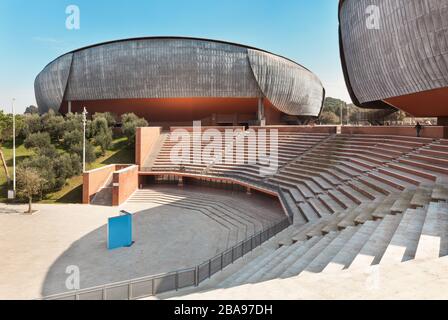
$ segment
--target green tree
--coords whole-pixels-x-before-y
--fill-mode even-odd
[[[57,115],[51,108],[50,111],[42,116],[42,124],[45,131],[49,133],[52,140],[53,141],[57,142],[61,139],[63,135],[66,130],[65,126],[65,122],[64,118],[60,115]]]
[[[17,185],[18,195],[27,199],[28,201],[28,213],[32,213],[32,204],[33,196],[39,195],[41,193],[41,189],[45,182],[45,179],[41,177],[35,169],[23,167],[19,167],[17,171]]]
[[[320,120],[321,124],[328,124],[326,125],[333,124],[339,124],[341,119],[332,112],[330,112],[326,111],[321,113]]]
[[[96,144],[100,146],[101,150],[101,154],[104,155],[106,150],[110,148],[112,144],[113,138],[113,134],[112,130],[108,125],[106,118],[102,117],[97,117],[92,121],[91,125],[93,138]]]
[[[95,113],[92,118],[94,122],[97,118],[102,118],[106,119],[108,127],[114,127],[116,123],[116,118],[115,114],[108,112],[104,112],[106,113]]]
[[[30,105],[30,106],[26,108],[25,113],[26,114],[38,114],[39,112],[37,107],[33,105]]]
[[[51,144],[51,139],[49,133],[45,132],[37,132],[39,133],[34,133],[29,135],[25,140],[24,142],[24,146],[28,149],[33,148],[40,148],[38,149],[48,148]]]
[[[133,113],[128,113],[121,116],[122,124],[122,130],[123,134],[127,137],[128,141],[129,144],[133,145],[135,142],[136,128],[140,127],[144,127],[148,126],[148,122],[143,118],[140,118]]]
[[[25,139],[31,134],[39,132],[43,130],[43,126],[42,121],[40,115],[36,114],[26,114],[23,118],[23,126],[21,134],[21,136]]]
[[[67,149],[65,150],[70,150],[71,146],[74,145],[82,143],[83,139],[83,133],[80,129],[76,129],[74,130],[65,132],[63,136],[63,146]]]
[[[87,140],[86,141],[86,163],[91,163],[95,161],[96,159],[95,149],[93,145]],[[79,143],[71,146],[69,151],[77,155],[82,159],[83,153],[83,143]]]

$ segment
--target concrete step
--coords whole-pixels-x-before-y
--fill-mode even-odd
[[[298,209],[301,214],[306,220],[308,222],[315,221],[313,220],[319,219],[319,216],[313,207],[307,202],[303,202],[305,203],[299,203],[298,205]]]
[[[395,201],[390,210],[391,215],[392,214],[403,213],[411,206],[410,203],[416,191],[414,190],[407,190],[403,192],[402,192],[399,198]]]
[[[253,283],[261,281],[266,274],[274,268],[280,264],[288,257],[292,255],[300,247],[301,243],[296,243],[290,246],[285,246],[285,250],[280,251],[280,248],[276,254],[271,256],[271,260],[263,266],[244,281],[246,283]]]
[[[330,219],[322,229],[321,227],[321,232],[324,236],[325,235],[333,231],[338,231],[339,229],[338,225],[347,215],[350,212],[355,209],[348,209],[338,214],[333,215],[331,219],[331,221]]]
[[[292,253],[270,270],[264,274],[261,280],[264,281],[280,277],[291,265],[311,248],[319,241],[320,241],[321,237],[313,237],[313,238],[303,242],[296,242],[297,246]]]
[[[375,197],[375,199],[378,198],[378,194],[386,195],[386,196],[393,192],[399,191],[384,183],[374,179],[369,175],[367,176],[358,177],[358,180],[368,188],[371,188],[367,192],[371,195]]]
[[[398,263],[410,260],[414,258],[426,214],[426,210],[422,209],[408,209],[405,213],[380,262],[380,264],[389,264]]]
[[[432,202],[428,207],[420,238],[419,238],[417,250],[415,255],[415,259],[434,259],[448,254],[447,250],[448,224],[448,204]]]
[[[378,263],[382,257],[401,220],[402,216],[401,214],[395,216],[391,215],[386,216],[383,220],[375,221],[378,225],[376,229],[369,238],[360,250],[360,251],[354,259],[352,263],[350,264],[349,269],[363,268]]]
[[[338,253],[333,258],[324,269],[324,272],[331,272],[338,271],[343,269],[348,268],[365,244],[371,236],[375,231],[378,226],[378,222],[369,221],[364,224],[356,228],[356,232],[344,245]]]
[[[246,272],[244,278],[243,276],[239,277],[231,284],[234,285],[242,284],[246,283],[257,282],[260,277],[268,270],[272,268],[280,261],[286,256],[294,249],[294,245],[290,246],[283,246],[278,249],[270,255],[268,260],[266,260],[263,264],[259,264],[257,269],[253,270],[253,272]]]
[[[324,250],[330,242],[340,234],[337,232],[332,232],[321,238],[321,240],[319,241],[303,255],[292,264],[281,276],[283,278],[294,276],[300,274],[307,265]]]
[[[238,283],[240,279],[246,278],[247,274],[251,274],[254,270],[258,270],[259,265],[263,265],[270,260],[272,254],[278,250],[267,250],[257,257],[246,264],[238,271],[221,281],[220,284],[221,287],[225,287],[232,286],[233,283]]]
[[[387,166],[392,169],[402,172],[407,173],[430,180],[431,181],[436,181],[437,177],[437,174],[434,174],[434,172],[413,166],[402,163],[398,164],[399,163],[388,163]]]
[[[338,201],[336,201],[331,197],[329,195],[323,194],[325,195],[320,195],[319,198],[320,202],[329,210],[331,214],[338,213],[344,211],[346,208],[344,204],[344,207],[340,205]]]
[[[426,206],[431,200],[432,188],[420,187],[416,190],[416,191],[411,200],[410,203],[411,208],[417,208]]]
[[[407,189],[405,188],[415,187],[415,184],[412,184],[408,182],[398,179],[393,176],[384,174],[380,171],[376,172],[373,172],[369,173],[369,176],[374,179],[384,184],[388,185],[394,189],[396,189],[391,191],[401,191]]]
[[[377,205],[376,203],[369,202],[365,203],[364,203],[360,206],[352,210],[338,223],[338,227],[339,229],[343,229],[350,226],[353,226],[357,223],[355,222],[356,218],[363,214],[367,214],[373,212],[375,209]]]
[[[328,195],[335,201],[338,203],[341,208],[346,209],[354,207],[358,205],[358,204],[341,192],[338,190],[334,189],[328,191]]]
[[[431,200],[434,201],[448,201],[448,186],[436,185],[433,190],[431,196]]]
[[[388,177],[392,177],[401,181],[404,181],[413,185],[417,186],[420,184],[422,177],[419,177],[415,175],[401,171],[390,168],[378,168],[378,172]]]
[[[395,202],[400,198],[400,194],[391,194],[380,202],[378,206],[372,213],[372,218],[375,219],[381,219],[385,217],[386,216],[391,214],[391,209]],[[358,222],[362,223],[362,220]]]
[[[357,232],[358,228],[354,227],[349,227],[344,230],[340,232],[338,236],[333,239],[321,252],[318,256],[311,261],[309,265],[304,268],[304,272],[309,272],[316,273],[321,272],[340,251],[344,246],[351,238]]]

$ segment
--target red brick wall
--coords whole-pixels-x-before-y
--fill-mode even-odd
[[[101,168],[86,172],[83,175],[83,204],[89,204],[92,196],[96,194],[104,185],[109,177],[116,169],[116,165],[110,165]]]
[[[160,127],[144,127],[142,128],[137,128],[136,133],[136,137],[135,158],[136,164],[140,166],[144,163],[145,160],[151,152],[154,145],[158,139],[160,135],[162,128]]]
[[[119,206],[124,202],[138,189],[139,173],[139,167],[136,165],[134,165],[113,173],[113,182],[114,184],[113,189],[112,206]]]

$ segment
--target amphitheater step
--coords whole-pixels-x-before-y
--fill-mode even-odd
[[[437,173],[448,174],[448,168],[440,165],[429,164],[424,162],[422,162],[415,160],[400,159],[399,161],[404,164],[405,164],[416,167],[421,168]]]
[[[298,242],[296,247],[293,252],[282,261],[277,264],[277,265],[263,275],[264,276],[259,280],[264,281],[280,277],[291,265],[311,248],[319,241],[320,241],[321,237],[316,237],[304,242]]]
[[[235,283],[239,283],[240,279],[244,279],[248,274],[250,274],[259,268],[260,265],[264,265],[268,261],[270,261],[271,255],[275,252],[280,249],[274,250],[267,250],[257,257],[246,264],[237,272],[231,275],[222,281],[221,280],[220,287],[225,287],[231,286]]]
[[[422,229],[426,214],[426,209],[408,209],[405,213],[381,260],[379,264],[387,264],[403,262],[414,258],[417,246]]]
[[[324,194],[325,195],[320,195],[319,198],[320,202],[329,210],[331,214],[338,213],[346,209],[345,207],[341,206],[339,202],[334,200],[333,198],[328,195]]]
[[[344,246],[352,237],[356,233],[358,229],[355,227],[349,227],[344,230],[325,247],[318,256],[311,261],[309,265],[304,268],[304,271],[316,273],[321,272],[340,251]]]
[[[448,185],[447,187],[440,185],[436,185],[433,190],[432,194],[431,195],[431,200],[434,201],[448,201]]]
[[[382,183],[390,186],[394,189],[391,190],[394,192],[397,190],[401,191],[409,187],[412,187],[416,184],[412,185],[412,184],[396,178],[390,175],[385,174],[380,171],[376,172],[373,172],[369,173],[369,176],[374,179]]]
[[[378,222],[369,221],[364,224],[356,228],[356,233],[348,240],[337,254],[333,258],[324,269],[325,272],[331,272],[340,270],[348,268],[362,248],[374,232],[378,226]]]
[[[390,210],[391,215],[392,214],[403,213],[412,205],[410,203],[416,191],[412,190],[407,190],[403,192],[402,192],[399,198],[395,201]]]
[[[283,247],[277,250],[276,254],[271,255],[271,260],[267,262],[264,266],[262,266],[256,271],[252,274],[246,279],[243,281],[246,283],[251,283],[260,281],[265,275],[268,271],[273,269],[274,267],[278,265],[289,256],[291,255],[300,247],[301,243],[295,243],[294,245],[288,246]]]
[[[299,203],[298,206],[299,210],[301,214],[308,222],[313,221],[319,218],[319,215],[310,203],[306,202],[304,203]]]
[[[410,203],[411,208],[414,208],[423,207],[428,204],[431,200],[432,188],[421,187],[419,188],[418,188],[411,200]]]
[[[378,168],[378,172],[382,174],[387,177],[392,177],[398,180],[399,181],[403,181],[413,185],[418,186],[421,182],[422,177],[420,177],[407,173],[397,170],[389,168],[385,169],[386,168]]]
[[[437,203],[433,202],[428,206],[426,217],[423,225],[422,232],[419,239],[417,250],[415,255],[415,259],[428,259],[437,258],[448,254],[447,250],[448,222],[448,204],[444,203]]]
[[[375,264],[379,263],[383,255],[401,220],[402,216],[401,214],[395,216],[391,215],[386,216],[383,220],[375,221],[378,225],[374,233],[371,235],[352,262],[349,267],[349,269],[361,268],[369,266]]]
[[[283,197],[286,202],[286,203],[291,210],[294,218],[294,221],[298,223],[305,223],[309,221],[306,216],[303,216],[299,209],[290,192],[285,192],[290,190],[288,189],[284,189],[283,196]]]
[[[372,213],[372,218],[375,219],[381,219],[388,215],[392,213],[392,209],[391,209],[400,197],[400,194],[391,194],[385,198],[380,202],[378,206]],[[397,209],[394,210],[401,210],[399,211],[395,211],[395,213],[397,213],[405,211],[405,209],[398,209],[398,205],[397,204]],[[361,223],[364,221],[358,221],[357,222]],[[409,199],[407,203],[408,204],[410,200],[410,196]],[[407,205],[406,208],[407,210]]]
[[[306,266],[320,254],[327,246],[335,238],[339,235],[339,232],[332,232],[323,237],[311,248],[303,255],[296,260],[281,276],[283,278],[294,276],[300,274]]]
[[[328,194],[332,199],[338,203],[341,208],[346,209],[354,207],[358,205],[358,204],[338,190],[334,189],[335,190],[330,190],[329,189]]]
[[[333,213],[331,209],[328,206],[324,205],[326,204],[319,199],[315,198],[308,200],[308,203],[311,207],[316,213],[319,217],[322,217],[327,216]]]
[[[374,200],[375,199],[377,198],[379,193],[385,195],[389,195],[391,192],[398,191],[393,189],[393,188],[386,184],[377,180],[371,178],[370,174],[369,176],[366,176],[358,177],[358,181],[359,181],[370,189],[371,190],[367,191],[370,195],[374,196]],[[370,191],[373,190],[373,192]]]
[[[303,229],[299,230],[293,234],[292,239],[293,242],[299,242],[304,241],[313,237],[322,235],[322,229],[328,222],[331,218],[329,215],[328,217],[317,219],[305,225]]]
[[[392,163],[388,163],[387,165],[388,167],[401,172],[407,173],[433,181],[436,181],[437,177],[433,172],[419,168],[414,167],[416,166],[407,165],[403,163],[398,164]]]

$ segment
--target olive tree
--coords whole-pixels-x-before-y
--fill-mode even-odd
[[[32,204],[33,196],[39,195],[41,193],[41,189],[44,183],[45,179],[41,177],[35,169],[31,168],[23,167],[19,167],[17,171],[17,185],[18,195],[27,199],[28,201],[28,209],[27,213],[32,213]]]

